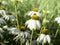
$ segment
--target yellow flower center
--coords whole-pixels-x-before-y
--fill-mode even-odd
[[[30,18],[37,20],[39,19],[39,16],[35,15],[31,15],[33,16]]]
[[[36,8],[32,9],[36,12],[38,12],[38,8]]]
[[[13,15],[13,12],[8,12],[7,14],[9,15]]]
[[[22,25],[18,27],[22,30],[25,30],[27,28],[23,25]]]
[[[48,29],[43,29],[41,32],[44,34],[48,34],[49,33]]]

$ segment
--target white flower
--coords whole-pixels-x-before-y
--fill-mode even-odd
[[[60,23],[60,17],[56,17],[55,20],[56,21],[58,22],[56,23]]]
[[[23,44],[29,36],[30,38],[30,34],[27,32],[23,32],[21,31],[13,40],[19,41],[18,40],[20,39]]]
[[[35,29],[39,30],[41,26],[40,21],[38,20],[31,19],[29,20],[24,24],[28,27],[26,28],[29,28],[30,30],[34,30],[32,29],[37,30]]]
[[[4,15],[2,16],[6,15],[6,11],[4,10],[0,10],[0,14]]]
[[[8,3],[6,1],[2,1],[2,4],[5,5]]]
[[[44,43],[48,42],[49,44],[51,41],[50,35],[40,34],[41,35],[37,38],[37,42]]]
[[[28,11],[28,16],[31,16],[35,14],[40,17],[41,17],[41,14],[38,12],[30,11],[29,13]]]

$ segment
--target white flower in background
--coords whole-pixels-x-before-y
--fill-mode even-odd
[[[56,17],[55,20],[56,21],[58,22],[56,23],[60,23],[60,17]]]
[[[32,29],[37,30],[35,29],[39,30],[41,26],[40,21],[39,20],[29,19],[31,20],[27,20],[25,24],[27,27],[28,28],[31,30],[34,30]]]
[[[16,17],[15,15],[11,13],[12,14],[5,15],[2,17],[6,19],[4,20],[8,20],[15,21]]]
[[[11,21],[14,21],[16,18],[16,16],[14,15],[8,15],[8,16]]]
[[[2,1],[3,6],[4,5],[9,4],[5,1]]]
[[[51,43],[51,40],[50,35],[40,34],[41,35],[37,38],[37,42],[44,43],[48,43],[46,42]]]
[[[30,34],[27,32],[26,31],[24,32],[21,31],[13,40],[19,41],[18,40],[20,39],[23,44],[25,41],[29,41],[28,40],[27,38],[30,38]],[[27,39],[27,40],[26,40],[26,39]]]

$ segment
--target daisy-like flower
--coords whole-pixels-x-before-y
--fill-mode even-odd
[[[56,17],[55,20],[56,21],[58,22],[56,23],[60,23],[60,17]]]
[[[40,21],[39,20],[31,19],[29,20],[27,20],[25,24],[27,27],[28,28],[31,30],[34,30],[32,29],[37,30],[35,29],[39,30],[41,26]]]
[[[30,36],[30,34],[26,31],[22,32],[24,31],[20,31],[20,32],[13,40],[19,41],[18,40],[20,39],[22,43],[26,43],[24,42],[28,41],[28,39]]]
[[[41,17],[41,15],[38,11],[38,8],[34,8],[33,11],[28,12],[28,16],[31,16],[35,14],[40,17]]]
[[[9,12],[8,14],[4,16],[5,20],[8,20],[15,21],[16,17],[14,13],[13,12]]]
[[[49,30],[46,29],[42,30],[42,32],[38,38],[37,37],[37,42],[44,43],[44,44],[48,42],[50,44],[51,43],[51,39],[49,33],[48,35],[48,31]]]
[[[0,8],[0,14],[4,15],[2,16],[6,15],[6,11],[5,8]]]

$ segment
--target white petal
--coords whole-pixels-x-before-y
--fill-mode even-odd
[[[38,42],[42,43],[45,36],[44,34],[40,34],[40,35],[37,39]]]
[[[4,32],[2,28],[0,28],[0,32]]]
[[[28,16],[31,16],[33,12],[34,11],[30,11],[29,13],[28,11]]]
[[[46,34],[43,40],[43,43],[46,43],[47,41]]]
[[[55,20],[56,21],[58,22],[56,23],[60,23],[60,17],[56,17]]]
[[[5,29],[7,29],[9,27],[6,25],[2,27]]]
[[[5,24],[6,23],[4,19],[2,18],[0,18],[0,24]]]
[[[50,43],[51,41],[50,35],[45,36],[47,37],[47,42]]]
[[[39,30],[41,26],[40,21],[38,20],[36,20],[36,28]]]

